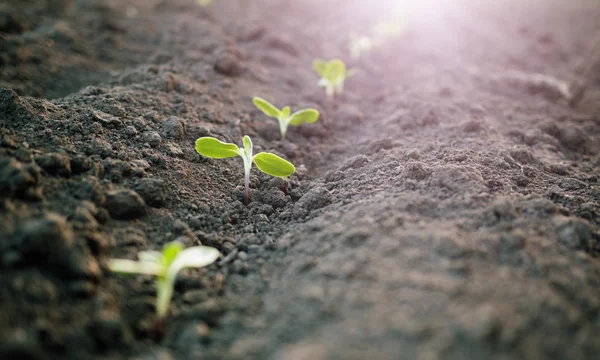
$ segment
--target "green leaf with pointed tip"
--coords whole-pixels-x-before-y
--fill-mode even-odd
[[[324,77],[325,76],[325,72],[327,65],[327,63],[323,60],[319,59],[315,59],[317,60],[314,60],[312,66],[314,71],[315,70],[320,76]]]
[[[221,158],[228,158],[238,156],[240,155],[240,150],[235,144],[227,143],[222,142],[215,138],[211,137],[203,137],[196,140],[196,151],[202,155],[207,157],[220,159]]]
[[[162,318],[166,317],[174,290],[174,286],[177,274],[182,270],[186,268],[197,267],[203,267],[209,265],[215,261],[219,255],[219,251],[213,248],[204,246],[197,246],[181,250],[178,254],[172,261],[164,277],[157,280],[157,301],[156,308],[158,317]]]
[[[214,248],[206,246],[195,246],[180,251],[171,264],[167,272],[166,277],[167,281],[174,281],[178,272],[185,268],[195,267],[194,268],[204,267],[211,264],[218,258],[220,254],[218,250]]]
[[[289,117],[289,116],[291,112],[291,110],[289,106],[287,106],[283,108],[281,114],[283,118],[285,118]]]
[[[304,109],[296,112],[291,115],[290,124],[294,126],[298,126],[304,123],[313,123],[317,121],[319,117],[319,112],[315,109]]]
[[[248,159],[249,162],[252,156],[253,146],[253,145],[251,140],[249,136],[245,135],[243,139],[244,150]]]
[[[282,112],[278,109],[272,104],[266,100],[259,97],[254,97],[252,101],[255,105],[258,108],[262,111],[267,115],[273,117],[279,117],[281,113]]]
[[[161,276],[165,273],[165,268],[163,265],[151,262],[141,261],[137,261],[125,259],[109,259],[107,264],[109,269],[114,272],[122,273],[137,274],[143,274]]]
[[[160,264],[164,255],[160,252],[156,251],[142,251],[138,253],[138,257],[140,261],[157,263]]]
[[[286,177],[292,175],[295,171],[295,167],[291,163],[276,155],[271,153],[262,152],[254,156],[254,162],[260,170],[267,174],[278,177]]]
[[[164,266],[169,267],[173,261],[175,259],[185,246],[181,242],[177,241],[173,241],[164,245],[162,251],[162,262]]]

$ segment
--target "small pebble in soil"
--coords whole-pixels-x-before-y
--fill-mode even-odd
[[[578,250],[584,250],[591,249],[595,241],[594,238],[594,232],[590,224],[582,220],[574,218],[569,218],[559,217],[554,219],[555,231],[558,241],[562,244],[571,249]]]
[[[115,116],[98,110],[93,110],[90,115],[93,120],[96,121],[104,127],[111,128],[119,128],[122,126],[122,122],[119,118]]]
[[[125,220],[130,219],[135,219],[145,214],[145,201],[134,191],[126,189],[122,189],[120,190],[111,190],[106,193],[106,203],[105,205],[111,216],[116,219],[121,219]]]
[[[161,136],[155,131],[147,131],[142,134],[142,141],[148,144],[152,147],[155,148],[159,146],[162,140]]]
[[[56,175],[61,176],[68,177],[72,174],[71,168],[71,164],[70,160],[68,156],[64,154],[54,153],[48,153],[39,157],[36,161],[39,166],[47,172],[52,175]]]
[[[218,73],[229,76],[236,76],[241,74],[245,68],[243,64],[241,59],[241,55],[237,49],[233,48],[221,49],[217,54],[217,57],[214,66],[214,68]]]
[[[164,121],[162,128],[163,130],[163,134],[165,138],[180,139],[184,136],[185,132],[185,127],[183,122],[179,118],[175,117],[170,117]]]
[[[296,206],[304,209],[308,211],[316,210],[325,206],[331,201],[331,194],[325,187],[321,185],[317,185],[311,189],[298,200]]]
[[[362,154],[358,154],[349,158],[345,161],[344,162],[340,168],[341,171],[349,169],[357,169],[362,167],[368,163],[369,161],[368,157]]]
[[[160,207],[164,205],[167,199],[167,187],[165,181],[159,178],[146,178],[140,180],[136,186],[135,184],[134,190],[142,197],[146,204],[153,207]]]
[[[26,165],[14,159],[2,159],[0,162],[0,189],[3,193],[7,192],[19,195],[23,195],[28,189],[38,184],[40,179],[40,170],[38,166],[33,164]]]

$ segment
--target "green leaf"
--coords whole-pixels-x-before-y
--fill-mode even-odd
[[[249,162],[252,157],[253,145],[251,140],[249,136],[245,135],[243,139],[244,151]]]
[[[283,118],[288,118],[291,112],[291,110],[289,106],[287,106],[283,108],[281,114]]]
[[[196,151],[202,155],[207,157],[214,158],[228,158],[238,156],[240,155],[240,150],[235,144],[227,143],[222,142],[215,138],[211,137],[203,137],[196,140]]]
[[[254,97],[252,101],[256,106],[258,108],[262,111],[267,115],[273,117],[278,117],[281,115],[281,111],[278,109],[272,104],[266,100],[259,97]]]
[[[122,273],[137,274],[142,274],[162,276],[164,273],[165,268],[160,264],[155,263],[151,262],[141,261],[137,261],[125,259],[109,259],[107,264],[109,269],[114,272]]]
[[[182,250],[171,264],[167,271],[166,277],[167,281],[174,280],[181,269],[195,267],[194,268],[204,267],[216,261],[220,254],[218,250],[214,248],[206,246],[195,246]]]
[[[169,267],[174,260],[182,250],[185,245],[178,241],[174,241],[164,245],[162,251],[162,262],[164,266]]]
[[[252,149],[252,142],[249,136],[245,135],[243,138],[244,149]]]
[[[304,123],[313,123],[317,121],[319,117],[319,112],[315,109],[304,109],[296,112],[291,115],[290,124],[294,126],[298,126]]]
[[[214,248],[205,246],[197,246],[181,250],[171,263],[164,278],[157,281],[157,304],[156,306],[158,318],[163,318],[168,314],[168,310],[174,290],[175,281],[178,273],[183,269],[193,267],[197,268],[206,266],[211,264],[218,258],[220,254],[218,250]]]
[[[324,77],[327,64],[324,60],[319,59],[315,59],[317,60],[314,60],[312,66],[315,71],[321,76]]]
[[[278,177],[286,177],[292,175],[295,171],[295,167],[289,162],[274,154],[270,153],[263,152],[254,156],[254,162],[260,170],[270,175]]]
[[[147,262],[151,262],[160,264],[164,255],[160,252],[156,251],[142,251],[138,253],[138,257],[140,261]]]
[[[327,63],[324,76],[326,78],[333,83],[337,82],[340,77],[344,77],[346,72],[346,66],[342,60],[338,59],[333,59]]]

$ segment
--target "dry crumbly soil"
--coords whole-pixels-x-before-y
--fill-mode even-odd
[[[577,80],[582,59],[599,30],[600,3],[593,0],[474,1],[437,2],[437,13],[410,12],[405,33],[359,61],[347,61],[361,73],[348,81],[344,95],[327,102],[311,68],[312,59],[346,56],[345,39],[349,31],[361,32],[390,14],[363,0],[218,0],[206,10],[191,0],[10,0],[0,3],[0,357],[4,359],[462,359],[596,359],[600,351],[600,67],[588,74],[585,98],[573,109],[536,73],[571,82]],[[119,277],[106,270],[107,257],[134,258],[139,250],[158,249],[171,240],[217,247],[223,256],[214,265],[181,273],[163,339],[154,337],[154,289],[151,277]],[[257,151],[271,151],[295,163],[298,172],[285,181],[253,171],[250,204],[242,203],[242,161],[203,159],[192,147],[198,136],[212,136],[239,144],[245,134],[251,136]],[[256,95],[293,108],[316,107],[322,114],[318,123],[290,129],[287,140],[280,140],[276,121],[261,114],[249,100]]]

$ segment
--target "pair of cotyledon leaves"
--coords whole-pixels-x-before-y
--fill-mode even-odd
[[[347,70],[345,63],[339,59],[335,59],[328,61],[318,59],[313,62],[313,68],[321,77],[318,84],[320,87],[324,87],[328,97],[333,97],[336,93],[340,95],[343,91],[345,80],[357,74],[359,70],[355,69],[351,69]]]
[[[186,268],[195,268],[204,267],[214,262],[219,256],[219,251],[215,248],[204,246],[197,246],[184,249],[184,245],[177,241],[168,243],[164,246],[161,252],[157,251],[143,251],[138,254],[139,261],[124,259],[109,259],[108,266],[112,271],[121,273],[153,275],[157,277],[156,281],[157,291],[157,301],[156,310],[159,318],[163,318],[167,315],[172,296],[177,275],[180,271]]]
[[[262,171],[270,175],[278,177],[285,177],[289,176],[295,172],[295,168],[291,163],[272,153],[262,152],[253,156],[252,151],[252,144],[251,140],[248,136],[244,136],[243,141],[244,148],[241,148],[234,144],[222,142],[215,138],[211,137],[203,137],[196,140],[196,148],[197,152],[204,156],[217,159],[228,158],[239,156],[243,157],[245,170],[248,176],[250,169],[252,162]]]
[[[282,137],[283,139],[287,132],[288,125],[298,126],[305,123],[313,123],[317,121],[319,117],[319,112],[315,109],[310,108],[308,109],[304,109],[291,113],[291,108],[287,106],[280,110],[265,99],[258,97],[254,97],[253,102],[260,110],[268,116],[276,118],[278,120]]]

